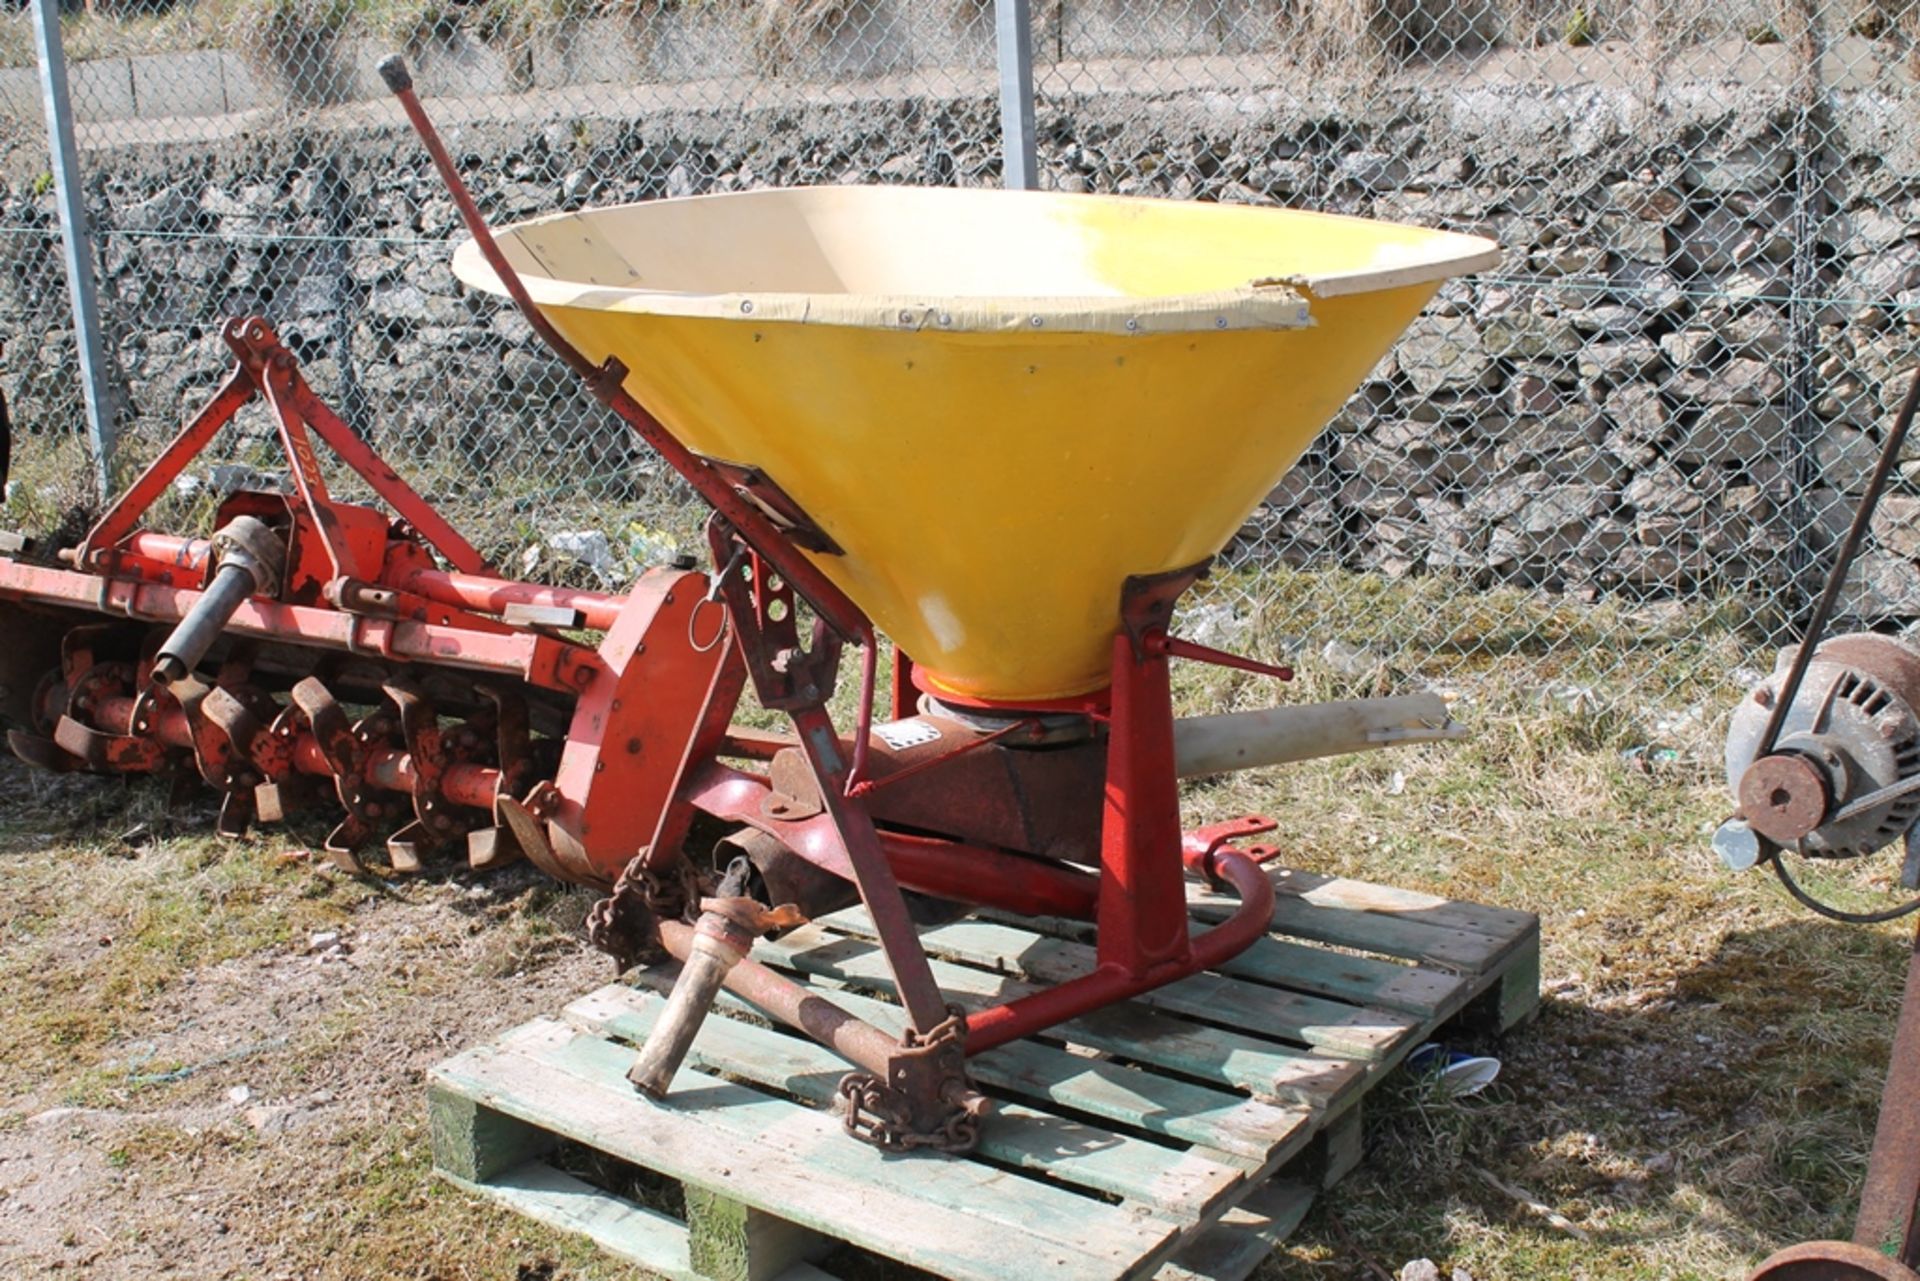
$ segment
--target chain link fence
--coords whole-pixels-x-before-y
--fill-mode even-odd
[[[1740,662],[1790,636],[1864,484],[1913,362],[1920,283],[1920,141],[1914,88],[1920,0],[1684,0],[1600,8],[1554,0],[1035,0],[1031,15],[1039,183],[1053,189],[1298,206],[1480,232],[1506,247],[1501,267],[1448,286],[1231,546],[1192,623],[1220,642],[1466,688],[1519,654],[1547,696],[1595,706],[1725,702]],[[280,325],[317,388],[490,555],[515,571],[606,586],[694,539],[700,515],[683,489],[493,300],[463,292],[447,267],[456,216],[372,70],[381,55],[402,48],[489,216],[499,222],[588,205],[763,186],[838,182],[997,185],[1003,172],[993,5],[985,0],[467,0],[103,0],[66,20],[73,98],[126,474],[198,406],[225,370],[219,319],[259,311]],[[81,497],[85,461],[27,18],[0,15],[4,380],[19,434],[10,520],[58,522]],[[1845,610],[1854,621],[1896,627],[1920,615],[1920,448],[1882,509]],[[203,519],[222,490],[277,471],[265,422],[255,418],[169,499],[171,523]]]

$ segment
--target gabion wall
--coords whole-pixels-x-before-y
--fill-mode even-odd
[[[1732,619],[1755,648],[1787,638],[1853,508],[1914,364],[1913,306],[1920,295],[1920,137],[1913,86],[1917,11],[1908,5],[1643,5],[1603,20],[1585,7],[1516,2],[1056,0],[1033,11],[1038,157],[1043,187],[1297,206],[1481,232],[1506,247],[1501,267],[1448,287],[1235,541],[1216,606],[1291,635],[1363,644],[1437,678],[1469,669],[1476,638],[1343,620],[1322,607],[1287,617],[1302,569],[1370,591],[1382,580],[1441,578],[1456,589],[1604,604],[1609,627],[1658,631],[1678,648]],[[446,268],[455,215],[371,71],[379,55],[402,46],[491,217],[502,220],[591,204],[803,182],[999,183],[1002,169],[992,7],[976,3],[589,5],[349,6],[332,0],[261,0],[257,5],[70,20],[67,45],[126,467],[150,454],[224,372],[218,319],[258,310],[291,337],[317,387],[497,557],[516,568],[611,584],[694,533],[688,498],[493,301],[463,294]],[[0,71],[0,136],[11,161],[0,221],[0,377],[17,422],[15,519],[62,520],[83,497],[73,445],[81,420],[35,75],[21,17],[6,17],[16,69]],[[1893,626],[1920,616],[1920,446],[1882,510],[1846,606],[1854,620]],[[272,459],[264,438],[242,432],[173,499],[188,517]],[[1502,644],[1522,644],[1539,611],[1516,606]],[[1657,660],[1624,670],[1609,692],[1627,694]],[[1539,646],[1594,644],[1554,629],[1531,638]]]

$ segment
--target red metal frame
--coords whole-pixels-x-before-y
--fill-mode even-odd
[[[258,316],[227,321],[221,333],[237,362],[210,401],[107,511],[78,546],[77,563],[104,569],[103,558],[135,532],[136,523],[233,416],[257,395],[266,399],[299,490],[301,504],[318,524],[337,571],[342,566],[334,505],[330,502],[306,428],[320,435],[337,457],[357,474],[457,570],[482,575],[489,569],[483,557],[313,392],[270,324]]]
[[[226,625],[230,633],[263,640],[291,640],[319,648],[374,656],[400,663],[417,662],[508,675],[556,692],[575,693],[593,684],[605,668],[591,649],[536,632],[500,628],[490,620],[444,613],[436,621],[346,612],[333,607],[290,605],[255,597],[242,605]],[[152,623],[177,623],[200,598],[200,592],[132,575],[147,567],[134,558],[113,556],[114,577],[56,569],[0,558],[0,598],[88,610],[93,613]]]
[[[970,1056],[1090,1011],[1218,965],[1247,948],[1269,929],[1275,899],[1271,882],[1250,857],[1227,843],[1228,839],[1274,829],[1276,822],[1260,816],[1239,821],[1223,832],[1182,833],[1173,758],[1173,713],[1165,647],[1154,640],[1165,634],[1153,611],[1136,612],[1131,601],[1122,606],[1128,627],[1115,637],[1109,698],[1108,763],[1095,920],[1096,968],[1089,973],[1036,994],[967,1014],[966,1051]],[[1230,885],[1242,899],[1231,917],[1200,935],[1191,936],[1184,878],[1188,872]]]

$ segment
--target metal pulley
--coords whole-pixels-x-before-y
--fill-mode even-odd
[[[1811,657],[1770,753],[1759,752],[1798,651],[1783,651],[1774,674],[1753,689],[1734,711],[1726,744],[1726,777],[1741,809],[1715,836],[1716,849],[1733,866],[1744,867],[1769,854],[1768,846],[1819,858],[1855,858],[1909,836],[1920,817],[1920,653],[1891,637],[1862,632],[1823,641]],[[1910,859],[1903,881],[1911,888],[1920,883],[1920,868]]]

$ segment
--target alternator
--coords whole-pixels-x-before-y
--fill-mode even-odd
[[[1920,802],[1920,653],[1891,637],[1859,632],[1820,643],[1783,723],[1774,750],[1761,760],[1754,759],[1796,651],[1782,652],[1774,674],[1744,698],[1732,717],[1726,748],[1727,778],[1740,809],[1715,837],[1715,846],[1731,865],[1747,866],[1768,854],[1762,843],[1822,858],[1857,858],[1913,833]],[[1911,887],[1917,868],[1910,848],[1905,880]]]

